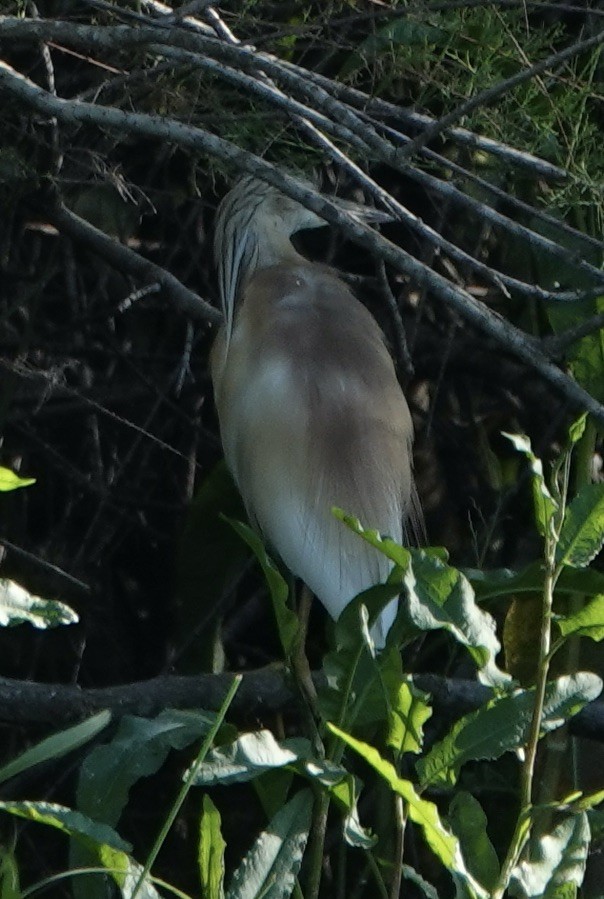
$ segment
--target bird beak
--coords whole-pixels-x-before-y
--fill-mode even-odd
[[[353,218],[362,223],[369,224],[386,223],[394,220],[394,216],[390,213],[375,208],[351,201],[345,200],[337,197],[328,198],[344,211],[349,213]]]

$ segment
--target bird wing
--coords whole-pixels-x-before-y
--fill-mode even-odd
[[[412,488],[411,455],[412,427],[409,412],[379,327],[368,311],[333,273],[317,265],[273,266],[256,273],[247,285],[235,324],[226,360],[219,372],[214,359],[216,395],[225,455],[250,515],[293,573],[302,578],[335,619],[357,593],[386,579],[392,564],[331,514],[334,505],[358,517],[363,524],[402,541],[402,521],[410,509]],[[396,612],[396,601],[385,609],[373,632],[380,646]]]

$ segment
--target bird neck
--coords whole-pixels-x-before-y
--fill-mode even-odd
[[[275,228],[258,229],[250,228],[248,233],[249,251],[245,253],[242,269],[242,283],[248,280],[258,271],[279,264],[298,264],[305,261],[303,256],[299,254],[291,243],[290,236],[285,230],[280,232]]]

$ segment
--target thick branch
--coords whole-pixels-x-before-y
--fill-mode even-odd
[[[161,676],[145,681],[105,688],[83,689],[73,685],[45,684],[0,677],[0,707],[3,721],[15,724],[48,724],[63,726],[91,715],[102,709],[108,709],[117,717],[127,714],[152,716],[167,708],[202,708],[213,712],[219,709],[232,682],[233,673],[190,676]],[[296,691],[285,669],[275,666],[243,673],[240,688],[231,707],[232,717],[243,722],[284,711],[296,701]],[[436,714],[447,722],[477,709],[492,696],[492,690],[476,681],[449,679],[434,675],[416,675],[413,680],[419,688],[431,694]],[[604,742],[604,701],[594,701],[570,721],[571,733]],[[313,677],[318,687],[324,683],[323,673],[314,672]]]

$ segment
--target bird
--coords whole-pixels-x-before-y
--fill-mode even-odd
[[[404,541],[407,522],[415,520],[416,498],[412,466],[413,424],[383,333],[372,315],[333,268],[304,258],[290,240],[297,231],[326,227],[324,219],[269,184],[253,176],[243,176],[222,199],[216,214],[214,230],[214,253],[224,320],[210,353],[210,367],[225,459],[241,495],[250,521],[293,574],[303,581],[335,620],[358,593],[386,579],[393,564],[332,514],[332,507],[338,507],[398,542]],[[382,648],[397,613],[397,598],[384,607],[370,630],[376,649]],[[369,220],[368,207],[354,206],[354,215]]]

